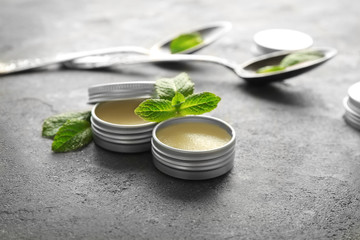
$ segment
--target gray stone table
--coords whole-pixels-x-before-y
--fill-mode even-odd
[[[199,53],[229,58],[240,63],[252,57],[252,36],[258,31],[269,28],[289,28],[309,33],[315,40],[315,46],[330,46],[338,49],[339,54],[326,64],[312,71],[284,82],[262,87],[249,86],[231,72],[220,66],[203,63],[175,65],[153,65],[147,64],[125,67],[111,71],[93,71],[50,69],[0,77],[0,239],[360,239],[360,133],[344,123],[342,100],[349,86],[360,80],[360,2],[351,0],[312,1],[308,0],[251,1],[181,0],[159,1],[132,0],[73,1],[2,0],[0,10],[0,60],[4,61],[35,56],[39,57],[52,56],[56,53],[124,45],[149,47],[164,36],[212,21],[227,20],[233,22],[233,29],[223,38]],[[221,105],[209,115],[224,119],[234,127],[237,133],[237,153],[233,170],[224,176],[206,181],[184,181],[164,175],[153,166],[150,152],[135,154],[122,154],[106,151],[92,144],[79,151],[63,154],[51,153],[51,140],[40,137],[43,119],[58,113],[91,109],[87,102],[87,87],[96,84],[129,81],[152,81],[159,77],[171,77],[183,71],[189,73],[196,85],[197,91],[211,91],[222,97]]]

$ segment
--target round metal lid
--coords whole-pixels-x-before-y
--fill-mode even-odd
[[[360,130],[360,111],[355,110],[358,109],[352,105],[350,101],[351,100],[348,96],[344,98],[343,103],[345,110],[344,118],[347,123],[351,126],[359,130]]]
[[[280,51],[284,50],[289,51],[293,51],[305,49],[310,47],[313,45],[313,41],[312,37],[305,33],[299,31],[288,29],[269,29],[258,32],[254,35],[253,39],[257,47],[260,51],[264,53],[268,53],[276,51]]]
[[[350,101],[352,105],[353,105],[357,108],[360,109],[360,82],[358,82],[354,84],[348,89],[349,102]],[[360,112],[358,112],[359,114],[360,116]],[[355,110],[354,108],[353,110]]]
[[[103,84],[92,86],[88,89],[88,94],[89,98],[88,102],[92,104],[100,102],[118,100],[124,99],[139,98],[150,97],[154,94],[155,86],[155,81],[138,81],[136,82],[127,82],[113,83]]]

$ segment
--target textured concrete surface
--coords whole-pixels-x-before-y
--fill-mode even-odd
[[[111,71],[47,70],[0,77],[0,239],[360,239],[360,133],[344,124],[342,101],[349,86],[360,80],[360,2],[349,0],[313,1],[307,0],[281,1],[239,1],[193,0],[147,1],[143,0],[123,1],[110,0],[98,1],[70,1],[2,0],[0,10],[0,59],[4,61],[34,56],[51,56],[55,53],[121,45],[133,45],[149,47],[164,36],[211,21],[226,20],[233,22],[234,29],[215,44],[200,53],[220,56],[242,62],[254,56],[251,51],[253,34],[262,29],[278,27],[296,29],[313,35],[316,46],[330,46],[339,49],[338,56],[324,65],[308,73],[281,83],[259,88],[249,86],[221,66],[199,63],[166,66],[158,65],[146,65],[130,66]],[[222,97],[221,106],[210,115],[222,118],[234,126],[238,135],[235,167],[228,175],[206,181],[183,181],[166,176],[155,169],[151,162],[151,153],[119,154],[106,151],[92,144],[78,152],[54,155],[50,150],[51,140],[41,138],[41,124],[45,118],[57,113],[90,109],[87,103],[87,88],[95,84],[126,81],[153,80],[161,76],[173,76],[182,71],[188,72],[196,84],[197,91],[211,91]]]

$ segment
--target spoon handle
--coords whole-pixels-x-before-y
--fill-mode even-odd
[[[23,71],[39,68],[59,63],[62,63],[80,58],[97,55],[111,54],[122,53],[128,53],[149,54],[149,50],[141,47],[129,46],[120,46],[122,47],[117,47],[101,49],[86,51],[72,53],[62,54],[58,54],[57,56],[48,58],[32,58],[12,61],[5,63],[0,62],[0,75],[13,73]]]
[[[224,66],[228,68],[236,73],[236,71],[238,64],[235,63],[223,58],[213,56],[201,55],[173,54],[175,55],[161,54],[163,55],[158,55],[136,56],[132,55],[122,56],[101,56],[94,58],[90,57],[80,58],[73,61],[67,63],[67,66],[74,68],[85,69],[89,69],[102,68],[116,66],[137,64],[148,63],[174,62],[187,62],[191,61],[200,62],[205,62],[218,64]]]

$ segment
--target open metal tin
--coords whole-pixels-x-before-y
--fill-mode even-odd
[[[155,166],[162,172],[168,175],[178,178],[190,180],[203,180],[217,177],[226,173],[232,169],[234,163],[236,136],[234,129],[227,123],[217,118],[206,116],[188,116],[186,117],[174,118],[158,124],[153,130],[152,147],[153,161]],[[157,136],[157,132],[161,129],[174,124],[183,123],[185,122],[196,122],[213,124],[223,129],[230,135],[231,139],[223,146],[209,150],[183,150],[169,146],[160,141]]]
[[[136,99],[143,99],[152,97],[154,89],[154,82],[123,82],[121,83],[116,83],[97,85],[89,88],[88,92],[89,94],[89,103],[96,103],[91,112],[91,126],[95,143],[99,146],[103,148],[111,151],[127,153],[136,153],[150,150],[151,146],[152,131],[156,123],[150,122],[139,124],[129,125],[117,124],[106,121],[100,118],[97,114],[97,109],[101,108],[102,104],[109,102],[122,101]]]

